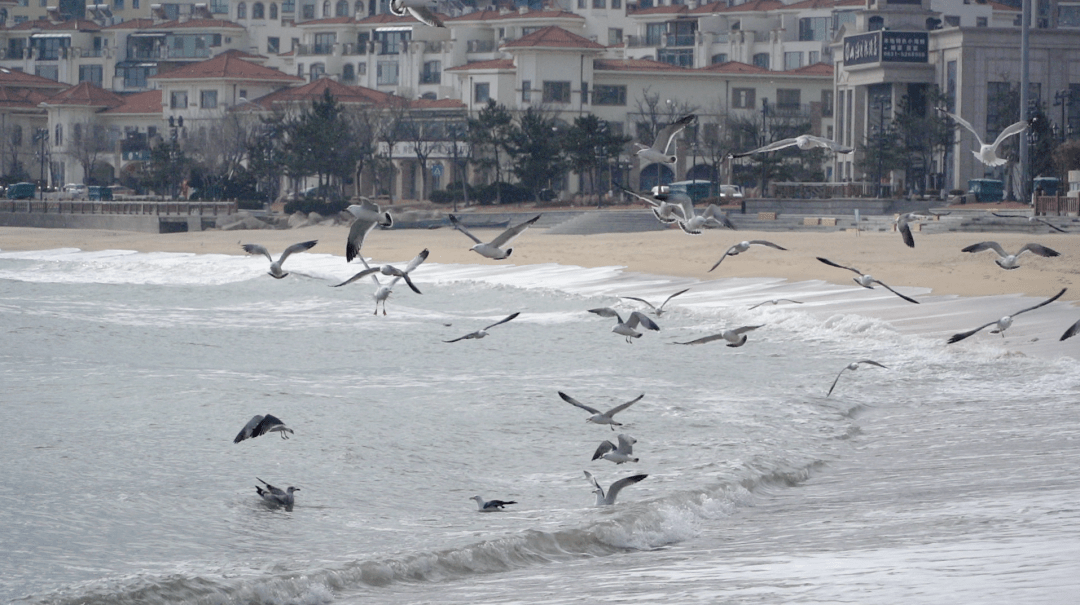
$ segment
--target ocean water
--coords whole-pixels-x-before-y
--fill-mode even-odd
[[[337,256],[304,253],[290,258],[286,280],[267,277],[265,258],[61,249],[0,254],[0,404],[4,419],[0,511],[0,602],[73,604],[574,603],[1070,603],[1080,587],[1080,366],[1080,339],[1056,340],[1080,313],[1061,302],[1020,317],[1003,338],[986,332],[946,347],[945,338],[1035,302],[1019,296],[959,298],[903,289],[923,302],[913,306],[880,289],[767,279],[689,280],[566,266],[440,265],[436,255],[412,275],[423,296],[397,286],[384,315],[373,316],[372,282],[330,288],[359,269]],[[585,312],[593,307],[641,308],[619,294],[659,301],[685,287],[651,331],[631,345],[609,331],[614,322]],[[588,414],[560,400],[560,390],[603,410],[644,393],[644,399],[618,415],[619,431],[584,422]],[[290,440],[269,435],[235,444],[231,440],[252,415],[274,413],[296,431]],[[594,448],[622,431],[635,437],[636,465],[589,460]],[[743,324],[760,326],[742,348],[671,345]],[[606,484],[638,472],[649,478],[622,491],[614,507],[596,507],[584,469]],[[266,506],[255,493],[256,478],[300,489],[293,511]],[[444,343],[517,311],[522,314],[481,340]],[[478,514],[472,495],[519,502],[498,514]],[[842,367],[865,358],[888,366],[843,373],[831,397],[825,394]],[[748,308],[780,296],[804,303]]]

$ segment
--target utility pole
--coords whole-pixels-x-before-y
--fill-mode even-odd
[[[1021,119],[1026,120],[1030,119],[1029,108],[1030,79],[1029,66],[1029,37],[1031,22],[1031,0],[1022,0],[1021,58],[1021,80],[1020,105]],[[1030,187],[1029,142],[1027,136],[1021,135],[1019,139],[1019,160],[1021,167],[1021,179],[1020,188],[1022,198],[1026,203],[1030,203]]]

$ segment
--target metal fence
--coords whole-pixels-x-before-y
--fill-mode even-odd
[[[0,200],[0,210],[11,212],[63,214],[132,215],[185,216],[203,215],[207,216],[230,215],[238,212],[238,204],[234,201],[217,202],[205,201],[190,202],[186,201],[128,201],[40,200]]]

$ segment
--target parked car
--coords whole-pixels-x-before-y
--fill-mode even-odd
[[[8,199],[30,199],[34,197],[37,189],[36,184],[28,182],[20,182],[8,186],[6,193]]]
[[[727,200],[741,200],[744,196],[744,194],[741,186],[724,184],[719,186],[718,196],[722,199]]]
[[[85,197],[87,193],[87,186],[83,184],[70,183],[64,186],[63,193],[73,198],[78,198],[80,199]]]

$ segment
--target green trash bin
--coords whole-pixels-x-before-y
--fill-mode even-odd
[[[109,187],[99,186],[88,186],[88,199],[94,201],[110,201],[113,199],[112,195],[112,191]]]
[[[1003,181],[995,179],[970,179],[968,182],[968,191],[973,194],[978,202],[998,202],[1003,200]]]
[[[1060,187],[1060,179],[1053,177],[1038,177],[1034,179],[1033,186],[1034,190],[1042,189],[1043,195],[1050,196],[1056,196]]]

